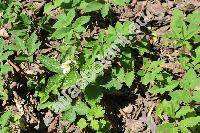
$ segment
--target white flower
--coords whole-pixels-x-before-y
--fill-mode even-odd
[[[66,62],[62,63],[61,68],[63,69],[63,73],[66,74],[70,72],[71,66],[70,68],[71,60],[68,59]]]

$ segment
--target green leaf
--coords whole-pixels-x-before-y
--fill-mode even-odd
[[[22,37],[27,35],[27,29],[24,29],[20,30],[10,30],[9,33],[13,34],[11,35],[16,35],[18,37]]]
[[[184,16],[183,12],[177,9],[176,8],[173,12],[171,23],[171,27],[174,34],[175,34],[177,39],[185,38],[184,37],[184,32],[186,29],[185,23],[183,19],[184,17]]]
[[[179,108],[179,103],[178,102],[173,100],[169,101],[168,101],[164,99],[161,104],[160,104],[156,110],[156,113],[162,118],[161,114],[163,113],[161,112],[166,112],[167,114],[168,115],[173,118],[175,117],[175,113]]]
[[[106,110],[102,109],[104,108],[98,105],[93,105],[89,111],[87,115],[88,118],[91,116],[95,118],[99,118],[104,117],[105,111]]]
[[[150,89],[149,92],[150,92],[154,94],[160,93],[161,94],[162,94],[166,92],[170,92],[174,90],[172,89],[175,89],[179,84],[179,82],[177,81],[173,81],[169,83],[169,84],[162,88],[162,87],[155,86]]]
[[[61,68],[60,63],[49,57],[44,55],[41,55],[39,58],[40,62],[49,70],[53,72],[60,73],[62,73],[62,69]]]
[[[92,120],[90,124],[90,126],[93,127],[91,128],[95,130],[99,130],[99,121],[97,120]]]
[[[54,4],[55,6],[59,6],[63,3],[68,3],[72,0],[54,0]]]
[[[84,118],[82,118],[77,122],[77,126],[82,129],[86,128],[86,127],[88,124]]]
[[[190,68],[186,73],[184,76],[183,80],[180,82],[181,87],[185,89],[185,90],[194,89],[195,86],[198,85],[199,81],[200,83],[200,78],[197,78],[197,75],[193,68]]]
[[[20,38],[16,36],[15,38],[15,42],[17,46],[18,46],[20,50],[25,50],[26,48],[26,46],[23,40]]]
[[[9,122],[8,121],[10,118],[12,114],[9,110],[8,112],[5,112],[0,118],[0,123],[1,127],[7,126],[5,125]]]
[[[67,27],[65,28],[60,28],[55,31],[52,35],[53,38],[57,39],[61,39],[70,35],[71,33],[70,34],[71,28]]]
[[[75,110],[77,114],[82,115],[83,115],[87,114],[90,108],[84,103],[82,101],[78,101],[74,107],[74,111]]]
[[[173,123],[167,123],[159,125],[158,124],[157,131],[159,133],[178,133],[178,128],[174,127]]]
[[[0,132],[3,133],[8,133],[9,132],[9,128],[8,127],[4,127],[0,129]]]
[[[20,15],[25,25],[30,26],[30,25],[32,22],[30,18],[29,19],[28,14],[27,16],[25,12],[22,12]]]
[[[50,108],[52,106],[52,102],[43,102],[45,103],[40,103],[38,106],[39,109],[43,109]],[[44,99],[44,101],[45,101],[45,100]]]
[[[188,27],[188,28],[187,32],[185,36],[185,40],[188,40],[196,34],[198,33],[199,30],[200,32],[200,28],[199,25],[196,25],[192,23],[190,23]]]
[[[36,43],[38,38],[36,34],[35,33],[34,31],[29,38],[26,43],[26,47],[29,53],[33,54],[39,47],[40,45],[40,43]]]
[[[48,14],[51,10],[55,9],[57,6],[52,5],[52,3],[47,3],[46,5],[45,3],[44,9],[44,13]]]
[[[0,51],[0,57],[1,55],[0,62],[5,61],[7,60],[9,56],[13,54],[13,51],[9,51],[2,53]]]
[[[14,60],[15,62],[19,62],[28,61],[31,63],[33,62],[33,55],[29,56],[25,55],[19,55],[21,56],[17,56]]]
[[[91,85],[87,87],[86,88],[84,92],[85,98],[90,105],[98,103],[100,103],[101,100],[103,96],[102,88],[98,86],[94,85]]]
[[[123,0],[113,0],[112,2],[117,5],[121,6],[125,6],[125,1]]]
[[[123,31],[123,25],[118,21],[115,26],[115,29],[118,34],[122,33]]]
[[[124,69],[122,68],[120,68],[118,73],[116,75],[119,82],[123,83],[124,81],[125,76]]]
[[[76,114],[74,110],[72,109],[68,110],[63,113],[63,119],[64,119],[71,123],[75,121],[76,119]]]
[[[192,38],[193,41],[196,42],[200,42],[200,35],[194,35]]]
[[[75,32],[81,33],[79,32],[85,32],[86,31],[85,27],[81,26],[77,26],[79,27],[74,28]],[[77,38],[80,39],[81,39],[80,34],[75,33]]]
[[[58,17],[58,21],[53,25],[53,28],[61,28],[69,26],[72,22],[75,16],[75,10],[73,7],[72,10],[71,8],[68,12],[66,16],[64,13],[59,15]]]
[[[0,70],[1,73],[2,71],[2,74],[7,74],[8,72],[13,70],[13,69],[10,65],[6,64],[5,64],[1,66],[0,67],[1,72]]]
[[[57,98],[59,99],[54,102],[52,102],[51,109],[55,112],[62,112],[66,110],[70,110],[72,108],[71,104],[72,100],[68,95],[65,95],[65,97],[63,96]]]
[[[96,1],[91,1],[93,2],[87,3],[87,4],[82,10],[85,12],[89,12],[96,11],[102,8],[102,4]]]
[[[49,78],[48,83],[45,90],[46,93],[53,91],[54,94],[57,94],[58,92],[58,88],[61,86],[63,78],[64,78],[64,75],[62,74],[57,74]]]
[[[130,21],[127,21],[123,23],[123,34],[126,35],[132,34],[132,30],[131,32],[132,29],[130,29],[135,27],[134,23]]]
[[[103,5],[101,11],[102,17],[105,18],[108,14],[110,6],[110,4],[107,4],[107,3]]]
[[[122,88],[122,84],[117,80],[119,79],[114,78],[113,77],[111,81],[110,81],[105,85],[102,86],[108,89],[113,89],[113,88],[117,90],[120,90]]]
[[[163,119],[162,114],[164,110],[162,102],[160,105],[159,103],[156,107],[156,115],[157,115],[162,119]]]
[[[127,72],[125,76],[125,82],[128,87],[130,87],[131,86],[134,79],[135,78],[134,71],[130,71],[132,72]]]
[[[40,92],[39,94],[40,98],[40,103],[44,103],[49,97],[49,93],[53,91],[54,94],[58,94],[58,88],[61,86],[63,78],[64,78],[64,75],[62,74],[57,74],[49,78],[47,86],[46,85],[45,90],[44,92]]]
[[[190,117],[180,121],[179,124],[181,127],[193,127],[200,123],[200,116],[195,116],[197,117]]]
[[[200,88],[198,91],[194,91],[193,93],[192,100],[197,101],[195,102],[200,102]]]
[[[68,74],[67,73],[63,82],[63,86],[62,89],[65,89],[75,85],[77,80],[77,73],[74,71],[70,71]]]
[[[173,101],[184,102],[188,103],[191,102],[191,96],[188,94],[190,93],[185,90],[176,90],[172,92],[171,91],[170,96],[171,96]]]
[[[200,63],[200,47],[197,47],[195,50],[195,57],[193,57],[193,61],[192,64],[194,65],[198,65],[196,64]]]
[[[196,25],[200,24],[200,20],[199,15],[200,17],[200,11],[196,10],[191,13],[193,14],[189,14],[187,17],[187,21],[190,23],[192,23]]]
[[[196,111],[195,110],[189,106],[184,106],[177,112],[176,113],[175,117],[177,118],[181,118],[179,117],[184,116],[188,113]]]
[[[73,24],[73,28],[75,28],[83,25],[90,21],[90,16],[82,16],[78,18],[77,18],[75,22]]]

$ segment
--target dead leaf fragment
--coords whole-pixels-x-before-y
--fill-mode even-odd
[[[4,28],[0,29],[0,37],[8,38],[9,36],[9,35],[6,30],[7,29]]]

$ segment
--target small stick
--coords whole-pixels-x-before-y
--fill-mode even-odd
[[[10,60],[7,60],[8,63],[14,68],[16,72],[20,73],[20,71],[21,69],[17,66]]]
[[[7,61],[15,70],[17,72],[24,76],[28,79],[29,79],[31,78],[27,77],[26,73],[25,73],[16,65],[10,60],[7,60]]]

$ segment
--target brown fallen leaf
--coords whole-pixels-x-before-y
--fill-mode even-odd
[[[137,1],[138,0],[132,0],[131,5],[132,6],[134,7],[136,5]]]
[[[9,38],[9,34],[7,32],[5,28],[1,28],[3,29],[0,29],[0,37]]]

